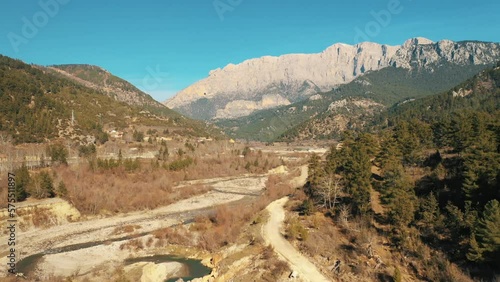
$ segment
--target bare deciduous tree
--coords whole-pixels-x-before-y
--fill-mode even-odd
[[[350,208],[349,206],[344,204],[340,208],[339,216],[339,220],[342,225],[346,227],[348,227],[349,223],[350,212]]]
[[[340,176],[330,173],[324,177],[322,181],[318,188],[318,193],[321,198],[323,202],[323,206],[331,210],[334,210],[336,204],[339,204],[339,197],[343,190],[343,186],[342,185]]]

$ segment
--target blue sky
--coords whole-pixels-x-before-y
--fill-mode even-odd
[[[500,0],[486,0],[477,2],[457,0],[354,0],[350,1],[322,0],[146,0],[139,1],[123,0],[2,0],[0,6],[0,54],[20,59],[26,62],[44,65],[74,63],[81,63],[98,65],[127,80],[149,93],[158,100],[162,101],[191,84],[207,76],[210,70],[247,59],[267,55],[279,55],[289,53],[317,53],[337,42],[352,44],[367,40],[386,44],[397,45],[412,37],[421,36],[437,41],[442,39],[465,40],[500,41]]]

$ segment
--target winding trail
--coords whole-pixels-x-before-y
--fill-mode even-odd
[[[292,270],[298,273],[298,277],[300,280],[313,282],[330,281],[316,267],[313,263],[312,263],[289,243],[283,236],[280,231],[285,219],[285,211],[283,207],[288,200],[288,196],[270,203],[266,208],[270,215],[268,222],[263,226],[261,232],[266,244],[270,244],[278,255],[289,263]],[[301,167],[301,175],[291,180],[292,184],[297,187],[302,186],[306,183],[307,179],[308,171],[307,165]]]
[[[324,281],[330,281],[304,256],[297,251],[282,235],[280,231],[285,217],[285,212],[283,207],[288,200],[288,197],[286,197],[270,203],[266,208],[271,216],[265,226],[263,226],[262,233],[266,244],[271,244],[276,252],[289,263],[293,271],[298,272],[298,278],[305,281],[317,282]]]

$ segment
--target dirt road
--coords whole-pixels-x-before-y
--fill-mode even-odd
[[[283,236],[280,230],[283,224],[285,217],[285,212],[283,208],[284,204],[289,200],[285,197],[272,203],[266,208],[270,215],[269,219],[262,231],[266,244],[271,244],[276,252],[289,263],[292,270],[298,273],[298,278],[304,281],[320,282],[321,281],[330,281],[305,257],[296,250]]]

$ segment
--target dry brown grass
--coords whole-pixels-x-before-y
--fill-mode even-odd
[[[120,250],[125,250],[136,251],[144,249],[145,246],[144,245],[141,239],[137,238],[139,239],[136,239],[130,240],[120,245]]]
[[[32,221],[34,226],[37,227],[42,227],[52,225],[54,225],[54,223],[51,219],[52,214],[49,210],[45,209],[35,208],[34,212],[30,215],[32,215]]]
[[[264,274],[262,276],[259,280],[264,281],[274,282],[275,281],[280,281],[283,277],[291,272],[289,265],[285,262],[281,260],[279,260],[275,255],[265,260],[265,264],[263,270],[264,270]]]
[[[199,194],[205,193],[210,190],[208,186],[198,185],[187,186],[180,189],[173,189],[174,181],[169,175],[159,171],[154,171],[147,174],[136,173],[132,174],[120,172],[106,174],[104,173],[95,173],[83,168],[75,170],[67,167],[59,167],[57,171],[58,178],[64,181],[68,190],[66,197],[82,214],[90,214],[126,212],[137,210],[153,209],[183,199]]]
[[[266,191],[253,202],[246,205],[224,205],[217,208],[213,216],[209,217],[211,224],[207,226],[204,222],[205,230],[200,229],[201,233],[199,243],[199,247],[211,251],[218,249],[224,246],[235,242],[241,232],[242,227],[246,224],[251,223],[252,218],[260,211],[264,209],[268,204],[275,200],[292,193],[294,189],[288,184],[283,176],[270,175],[266,184]]]
[[[7,277],[3,277],[1,278],[3,282],[12,282],[25,281],[25,279],[16,277],[13,275],[8,275]]]
[[[188,230],[183,227],[168,227],[166,228],[160,229],[153,232],[153,236],[158,239],[156,247],[160,247],[168,244],[180,245],[191,246],[193,243],[192,236]]]
[[[90,168],[87,160],[80,158],[79,165],[64,166],[51,168],[50,174],[56,173],[54,184],[64,182],[68,192],[65,197],[83,214],[108,214],[156,208],[182,199],[208,191],[207,187],[194,186],[176,190],[171,189],[180,181],[232,176],[248,173],[263,173],[281,164],[281,160],[274,154],[255,152],[249,152],[243,159],[240,155],[244,148],[244,144],[229,144],[225,141],[219,142],[196,143],[191,140],[189,144],[195,144],[195,151],[185,149],[185,140],[178,140],[168,144],[170,155],[165,161],[167,165],[179,158],[175,152],[180,148],[187,153],[183,157],[194,159],[193,164],[180,171],[171,171],[163,169],[163,161],[149,160],[141,160],[140,168],[132,172],[127,172],[123,166],[108,169]],[[119,148],[127,152],[132,148],[126,147],[118,147],[114,144],[109,144],[98,149],[98,155],[117,154]],[[33,155],[37,148],[24,148],[19,147],[9,149],[18,152],[22,155]],[[157,152],[160,147],[156,145],[142,144],[143,150]],[[6,185],[0,185],[0,194],[5,199],[7,192]],[[5,183],[4,174],[0,176],[1,183]],[[0,206],[6,206],[3,201]],[[31,173],[37,173],[36,169]]]
[[[112,233],[112,235],[116,235],[132,233],[141,228],[141,226],[137,225],[123,225],[125,226],[120,226],[116,227]]]
[[[250,152],[244,158],[240,157],[238,150],[222,152],[210,147],[205,148],[199,147],[195,152],[191,152],[189,156],[194,159],[194,163],[181,171],[171,171],[163,169],[162,165],[156,166],[154,161],[142,161],[140,169],[132,173],[126,172],[124,168],[120,167],[103,170],[94,170],[83,164],[76,168],[62,166],[53,169],[56,175],[54,183],[63,181],[68,191],[66,197],[83,214],[109,214],[139,210],[152,209],[196,195],[207,192],[211,188],[201,185],[191,185],[177,189],[173,189],[180,181],[239,175],[250,172],[255,173],[263,173],[280,164],[279,158],[271,154],[265,154],[258,152]],[[218,152],[208,156],[202,152]],[[245,167],[248,163],[252,164],[246,170]],[[167,162],[172,161],[172,156]]]
[[[271,175],[268,179],[265,192],[254,200],[248,203],[217,206],[211,216],[198,216],[187,231],[184,227],[172,228],[167,228],[156,231],[154,235],[164,243],[194,246],[210,251],[214,251],[219,249],[224,246],[234,243],[240,235],[243,227],[254,222],[255,215],[273,201],[295,191],[286,181],[287,177]]]
[[[308,216],[293,215],[295,224],[299,223],[310,228],[308,240],[298,240],[299,236],[293,236],[293,243],[297,245],[301,252],[307,255],[316,265],[338,281],[392,281],[395,266],[401,270],[405,281],[409,279],[415,280],[471,282],[472,280],[454,264],[449,262],[443,254],[432,250],[417,239],[410,240],[419,256],[413,256],[405,254],[389,245],[387,235],[381,230],[377,231],[374,227],[372,218],[366,217],[349,218],[348,226],[338,225],[332,218],[319,213]],[[341,272],[337,275],[329,271],[337,258],[342,261]],[[383,263],[378,266],[377,256]],[[294,210],[294,205],[290,205],[289,209]]]
[[[21,218],[20,227],[23,228],[32,226],[39,227],[47,227],[55,225],[58,223],[53,212],[49,208],[36,207],[28,209],[17,209],[17,216]]]

